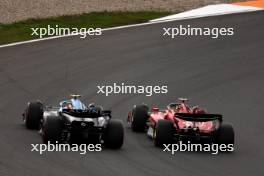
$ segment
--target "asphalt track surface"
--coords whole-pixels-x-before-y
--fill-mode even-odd
[[[0,93],[1,97],[0,106],[0,176],[7,176],[82,176],[87,175],[100,176],[104,175],[111,176],[150,176],[172,175],[199,176],[260,176],[264,176],[263,160],[264,156],[263,147],[264,122],[263,115],[264,83],[263,79],[264,71],[264,12],[240,14],[180,21],[103,32],[103,36],[89,38],[84,40],[77,37],[72,37],[39,42],[0,49]],[[73,152],[50,152],[41,156],[35,152],[30,152],[30,143],[41,143],[40,137],[36,131],[27,131],[21,121],[21,114],[28,100],[42,99],[46,104],[56,104],[72,92],[77,92],[85,96],[85,102],[95,102],[113,110],[113,117],[125,121],[129,109],[134,105],[142,102],[163,107],[178,97],[187,97],[191,99],[191,103],[204,107],[210,112],[221,113],[225,116],[225,121],[233,123],[236,133],[236,148],[234,153],[221,153],[215,156],[209,153],[179,152],[172,155],[154,147],[151,141],[143,134],[132,133],[130,129],[126,127],[126,136],[124,145],[121,150],[104,150],[98,153],[94,152],[83,155]],[[208,37],[179,37],[172,39],[162,37],[162,27],[174,27],[180,24],[207,27],[235,27],[235,36],[216,39]],[[112,95],[108,97],[96,94],[96,85],[113,84],[113,82],[140,85],[168,85],[168,94],[149,97],[141,95]]]

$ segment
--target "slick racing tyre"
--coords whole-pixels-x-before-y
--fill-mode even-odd
[[[144,132],[144,131],[146,128],[146,123],[149,115],[148,114],[148,107],[145,105],[138,105],[133,109],[132,116],[132,120],[131,127],[134,132]]]
[[[106,147],[109,148],[114,149],[118,149],[122,147],[124,139],[124,128],[122,122],[119,120],[110,120],[106,128],[106,131],[104,135],[104,142]]]
[[[43,104],[39,102],[30,102],[27,107],[25,114],[24,120],[26,127],[26,128],[31,129],[39,129],[40,125],[40,122],[43,117]]]
[[[156,127],[154,131],[154,143],[156,147],[162,147],[164,143],[165,144],[171,144],[173,141],[173,123],[171,121],[165,120],[159,120],[156,125]]]
[[[43,122],[41,132],[43,143],[48,143],[49,140],[50,142],[51,143],[56,143],[56,141],[60,142],[61,135],[62,129],[62,122],[60,118],[59,117],[55,117],[49,116],[48,117],[47,116]]]
[[[217,132],[215,138],[216,136],[215,142],[219,144],[226,144],[226,145],[230,144],[234,144],[235,135],[234,132],[233,126],[230,124],[222,124],[219,128]]]

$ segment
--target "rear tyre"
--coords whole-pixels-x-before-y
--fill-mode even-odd
[[[48,143],[49,140],[51,144],[52,143],[56,143],[56,141],[60,142],[61,135],[62,129],[62,123],[61,119],[58,118],[60,117],[56,117],[48,116],[44,121],[42,127],[42,137],[43,143]]]
[[[106,147],[109,148],[114,149],[118,149],[122,147],[124,139],[124,130],[123,123],[119,120],[110,120],[106,128],[106,131],[104,135],[104,142]]]
[[[171,144],[173,141],[173,123],[171,121],[165,120],[159,120],[156,125],[156,127],[154,133],[154,143],[156,147],[162,147],[164,143],[165,144]]]
[[[25,120],[24,118],[25,122],[26,128],[31,129],[39,129],[40,125],[40,122],[43,117],[43,104],[39,102],[30,102],[27,107],[25,115]]]
[[[136,132],[144,132],[146,128],[146,123],[149,116],[148,113],[148,107],[145,105],[139,105],[137,106],[133,109],[132,116],[133,119],[132,120],[131,126],[133,131]]]
[[[219,128],[217,133],[216,134],[216,138],[215,142],[219,144],[226,144],[226,145],[230,144],[234,144],[234,142],[235,136],[233,126],[230,124],[222,124]]]

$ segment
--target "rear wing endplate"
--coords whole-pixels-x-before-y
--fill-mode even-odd
[[[183,120],[190,121],[205,122],[207,121],[218,120],[222,121],[223,117],[221,114],[200,114],[184,113],[175,113],[175,117],[176,117]]]

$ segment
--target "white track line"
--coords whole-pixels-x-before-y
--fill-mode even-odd
[[[249,12],[251,11],[264,10],[260,8],[247,7],[245,8],[240,6],[239,10],[235,11],[233,10],[234,8],[230,6],[235,6],[237,5],[223,4],[219,4],[217,5],[211,5],[196,9],[165,17],[153,20],[150,20],[149,22],[137,24],[127,25],[115,27],[106,28],[102,29],[102,31],[106,31],[134,27],[143,26],[153,24],[170,22],[171,21],[175,21],[189,19],[213,16],[223,15],[233,13]],[[75,35],[79,35],[82,33],[77,33],[79,34],[73,34],[57,36],[48,37],[39,39],[35,39],[26,41],[12,43],[8,44],[0,45],[0,48],[8,47],[25,44],[54,39],[65,37],[69,37]],[[227,8],[227,6],[229,10],[223,10]]]

